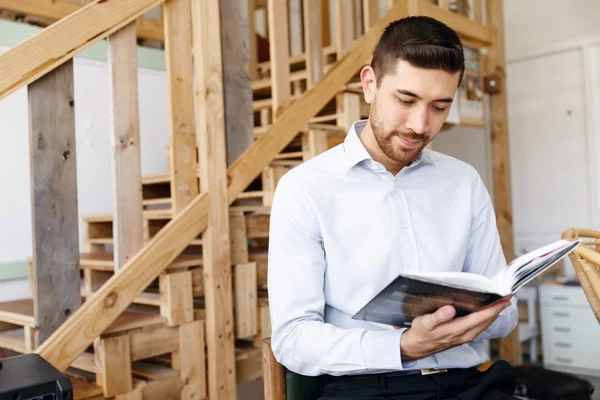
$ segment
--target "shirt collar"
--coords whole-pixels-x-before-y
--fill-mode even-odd
[[[346,172],[361,162],[368,159],[372,160],[372,158],[362,143],[359,138],[360,133],[362,132],[368,120],[359,120],[353,123],[344,141],[345,152],[344,157],[345,164],[344,167],[345,172]],[[435,163],[428,150],[424,150],[419,153],[417,157],[407,168],[415,167],[424,161],[430,163],[435,166]]]

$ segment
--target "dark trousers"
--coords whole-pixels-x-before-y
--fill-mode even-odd
[[[325,377],[320,400],[425,400],[501,400],[518,399],[513,396],[516,385],[516,376],[512,367],[506,361],[497,361],[487,371],[481,372],[475,368],[461,369],[452,369],[444,373],[425,375],[419,373],[407,375],[389,374],[379,374],[337,377],[329,376]]]

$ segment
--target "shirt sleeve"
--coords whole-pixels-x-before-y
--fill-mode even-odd
[[[506,260],[504,256],[496,223],[496,219],[490,196],[478,174],[474,172],[476,177],[473,187],[472,207],[473,207],[471,232],[464,269],[467,272],[478,273],[492,278],[498,271],[506,266]],[[483,340],[506,337],[518,324],[517,298],[513,296],[510,306],[505,308],[499,315],[492,325],[482,332],[476,340]]]
[[[327,375],[346,375],[376,372],[382,370],[403,370],[400,352],[400,338],[405,329],[380,330],[369,330],[360,328],[344,329],[324,322],[325,297],[324,290],[326,260],[319,223],[308,195],[288,172],[278,183],[271,210],[268,262],[268,281],[269,303],[272,329],[271,344],[275,358],[289,370],[306,376]]]

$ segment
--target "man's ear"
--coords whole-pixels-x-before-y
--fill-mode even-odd
[[[361,81],[365,102],[370,105],[373,100],[377,89],[376,79],[375,74],[371,66],[367,65],[361,71],[360,75]]]

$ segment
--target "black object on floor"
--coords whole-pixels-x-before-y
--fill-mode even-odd
[[[2,359],[0,365],[0,400],[72,400],[73,396],[71,381],[52,365],[38,354],[26,354]]]
[[[536,366],[520,366],[514,368],[517,374],[517,388],[514,396],[524,397],[528,399],[549,400],[590,400],[595,388],[590,381],[578,377],[571,374],[549,370]]]

